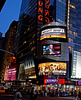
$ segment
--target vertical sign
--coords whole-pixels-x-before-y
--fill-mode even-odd
[[[43,22],[48,23],[50,22],[49,17],[49,0],[45,0],[43,3],[43,0],[38,0],[38,20],[41,24],[42,23],[43,26]],[[44,4],[45,4],[45,5],[44,6]]]
[[[43,0],[38,0],[38,18],[39,24],[40,22],[43,26],[43,12],[44,14],[43,7]]]
[[[45,0],[45,23],[49,23],[50,22],[49,17],[49,0]]]

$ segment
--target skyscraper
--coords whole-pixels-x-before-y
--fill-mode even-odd
[[[72,70],[74,69],[73,73],[74,71],[76,74],[76,67],[75,69],[71,66],[73,66],[72,56],[73,58],[73,52],[75,51],[79,52],[81,51],[80,46],[81,42],[80,37],[80,15],[79,11],[81,2],[80,0],[76,1],[77,0],[22,0],[22,3],[20,13],[18,27],[15,40],[15,51],[16,51],[19,63],[19,78],[22,79],[23,79],[23,75],[25,80],[26,78],[27,77],[31,77],[35,78],[36,76],[35,70],[36,70],[35,62],[35,58],[37,58],[39,49],[41,49],[37,46],[39,46],[40,36],[40,31],[41,27],[47,23],[52,22],[58,22],[62,24],[66,24],[67,26],[67,34],[69,46],[68,45],[70,56],[69,69]],[[70,73],[71,75],[71,72]]]
[[[11,65],[10,58],[11,57],[13,56],[14,50],[14,43],[16,30],[18,22],[17,21],[13,21],[10,26],[8,30],[5,35],[4,44],[4,48],[1,49],[4,50],[4,51],[1,51],[4,53],[2,57],[2,61],[1,72],[1,79],[4,80],[5,72],[5,68],[10,65]],[[6,50],[7,51],[5,51],[5,50]],[[8,54],[8,52],[9,52],[9,53]]]

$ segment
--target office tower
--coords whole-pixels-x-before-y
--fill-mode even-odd
[[[69,44],[68,49],[69,47],[69,56],[70,54],[69,65],[68,64],[70,72],[71,73],[67,72],[71,75],[67,76],[69,77],[71,76],[72,64],[73,63],[72,61],[73,59],[72,58],[75,50],[75,52],[80,52],[81,49],[80,48],[80,15],[79,11],[81,2],[80,1],[72,0],[22,0],[22,3],[20,12],[18,26],[15,41],[15,50],[17,54],[19,66],[19,73],[18,77],[19,79],[36,78],[36,74],[35,71],[39,71],[38,70],[35,64],[37,62],[35,61],[38,56],[38,52],[40,48],[39,49],[40,33],[41,27],[47,23],[52,22],[57,22],[64,25],[65,23],[67,26],[67,39]],[[74,72],[76,71],[74,68]],[[48,26],[50,26],[49,23]],[[64,61],[64,58],[63,59]]]
[[[77,0],[68,0],[68,7],[67,22],[68,34],[69,46],[70,54],[70,58],[73,58],[71,60],[72,62],[71,67],[70,65],[72,71],[72,75],[71,78],[81,78],[80,70],[80,66],[81,62],[80,64],[81,50],[81,34],[80,36],[81,30],[81,22],[80,24],[81,20],[81,15],[80,11],[81,7],[81,1],[79,0],[75,1]]]
[[[11,57],[15,56],[13,55],[14,51],[14,43],[16,30],[18,22],[17,21],[13,21],[10,26],[8,30],[5,35],[4,43],[4,47],[3,51],[4,53],[2,59],[3,59],[2,64],[1,71],[2,69],[1,74],[1,80],[3,81],[4,80],[5,72],[6,67],[11,65],[10,58]]]

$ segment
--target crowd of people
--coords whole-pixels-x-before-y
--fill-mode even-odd
[[[73,100],[78,100],[78,98],[81,100],[81,91],[79,92],[78,92],[75,90],[74,92],[66,91],[68,92],[60,91],[59,89],[59,94],[57,89],[55,90],[49,90],[45,91],[47,90],[43,90],[37,91],[39,90],[34,90],[34,88],[33,88],[29,91],[28,89],[27,94],[30,95],[30,100],[36,100],[37,96],[45,97],[43,96],[47,97],[45,96],[57,97],[59,96],[60,97],[68,96],[66,97],[71,96],[73,98],[75,99]],[[25,100],[23,97],[22,93],[22,89],[19,88],[18,91],[16,91],[14,100]]]

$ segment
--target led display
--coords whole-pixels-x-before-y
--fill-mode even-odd
[[[49,45],[44,45],[43,48],[43,55],[57,55],[61,54],[61,44],[47,44]]]
[[[49,83],[57,83],[59,81],[56,79],[44,79],[44,84]]]
[[[67,65],[66,63],[60,63],[59,62],[57,63],[58,62],[54,63],[49,62],[51,63],[48,62],[46,63],[42,63],[38,65],[39,71],[38,75],[66,75],[66,71]]]
[[[63,28],[49,28],[51,29],[46,29],[42,31],[41,30],[41,35],[40,40],[42,40],[48,38],[65,38],[66,40],[66,36],[65,29]]]

